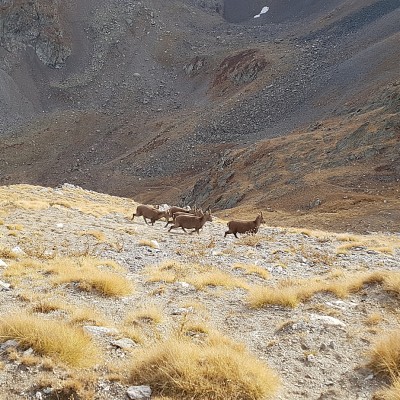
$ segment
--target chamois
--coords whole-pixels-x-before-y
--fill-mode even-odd
[[[208,221],[212,221],[211,211],[207,210],[202,216],[188,215],[184,214],[176,216],[174,220],[174,224],[169,228],[169,233],[173,229],[182,228],[183,232],[187,232],[186,229],[193,229],[192,233],[196,231],[199,235],[199,231],[204,225]]]
[[[154,225],[154,222],[164,217],[168,222],[168,213],[165,211],[160,211],[151,206],[147,205],[139,205],[137,208],[136,213],[133,213],[132,220],[133,220],[135,216],[143,216],[143,218],[146,224],[149,225],[146,219],[146,218],[150,219],[152,225]]]
[[[176,217],[180,215],[187,215],[202,216],[203,214],[203,212],[201,208],[199,209],[193,209],[182,211],[174,211],[174,209],[172,206],[168,211],[170,217],[172,217],[172,220],[168,220],[165,226],[163,227],[167,227],[169,224],[174,223]],[[175,207],[175,209],[179,209],[179,207]],[[172,212],[171,210],[172,208]]]
[[[226,231],[224,237],[225,237],[229,234],[233,234],[237,239],[237,233],[252,233],[254,234],[258,232],[259,227],[261,223],[265,222],[263,218],[262,211],[261,213],[257,215],[256,219],[254,221],[236,220],[229,221],[227,225],[228,227],[228,231]]]

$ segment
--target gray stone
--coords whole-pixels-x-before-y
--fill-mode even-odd
[[[111,344],[124,350],[133,348],[136,344],[132,339],[126,338],[121,338],[123,339],[116,340],[112,342],[111,343]]]
[[[113,334],[118,333],[117,329],[113,328],[104,327],[96,326],[84,326],[83,328],[88,332],[92,334]]]
[[[143,386],[132,386],[128,388],[127,393],[129,399],[134,400],[146,400],[150,399],[151,395],[152,392],[150,387],[145,385],[141,385]]]
[[[8,349],[9,348],[16,348],[18,346],[18,342],[15,340],[8,340],[6,341],[0,345],[0,351],[4,351]]]

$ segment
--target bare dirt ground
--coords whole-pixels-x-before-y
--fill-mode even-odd
[[[142,219],[130,220],[136,204],[130,199],[113,197],[67,185],[55,189],[17,185],[0,187],[0,257],[5,263],[0,269],[3,288],[0,292],[0,311],[3,316],[23,310],[41,318],[66,322],[70,327],[99,326],[115,329],[108,333],[99,331],[88,335],[101,348],[102,358],[91,368],[75,369],[26,346],[13,345],[7,350],[0,344],[1,369],[0,397],[10,399],[47,399],[64,398],[85,399],[125,399],[128,386],[127,375],[137,352],[145,351],[148,345],[165,340],[179,329],[195,339],[216,330],[238,343],[243,343],[252,354],[272,367],[280,376],[281,386],[274,398],[280,400],[321,399],[354,400],[369,399],[389,382],[367,367],[368,352],[375,341],[388,331],[399,327],[398,294],[388,291],[382,282],[354,285],[354,280],[372,273],[398,273],[400,262],[400,234],[380,233],[361,235],[268,226],[268,220],[256,236],[246,236],[236,239],[231,235],[225,238],[226,222],[217,218],[206,224],[199,235],[191,235],[179,230],[169,233],[160,220],[153,226],[146,226]],[[29,275],[29,271],[12,274],[18,264],[25,260],[35,261],[44,267],[55,260],[57,256],[67,256],[76,260],[91,256],[114,261],[122,267],[117,274],[133,283],[135,289],[131,295],[108,297],[79,284],[79,280],[55,285],[52,274]],[[254,306],[251,299],[254,289],[306,285],[311,291],[319,282],[329,282],[337,288],[336,292],[318,292],[290,306],[276,305]],[[122,349],[112,342],[128,336],[134,340],[133,347]],[[172,261],[184,267],[169,270],[169,274],[160,272],[160,264]],[[137,318],[134,327],[127,325],[127,317],[140,311],[148,317]],[[352,281],[353,288],[348,294],[344,288]],[[159,318],[149,318],[155,308]]]

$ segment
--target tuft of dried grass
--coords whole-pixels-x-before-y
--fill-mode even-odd
[[[53,259],[40,262],[32,259],[24,259],[11,265],[4,274],[15,284],[18,284],[25,280],[30,280],[33,285],[42,285],[47,282],[51,282],[54,285],[60,285],[64,283],[77,283],[79,288],[86,291],[95,291],[107,296],[121,296],[130,295],[133,291],[133,286],[131,282],[122,275],[114,271],[122,268],[113,261],[103,260],[92,257],[81,257],[77,258],[67,257],[57,257]]]
[[[76,367],[86,367],[91,366],[99,361],[100,353],[89,337],[81,330],[70,326],[62,322],[37,317],[21,311],[16,313],[7,315],[3,317],[0,323],[0,336],[3,340],[14,339],[18,341],[22,347],[32,347],[37,353],[51,357],[69,365]]]
[[[244,271],[245,274],[250,275],[256,275],[264,279],[269,279],[270,275],[268,271],[265,269],[257,265],[253,264],[236,263],[232,265],[233,269],[238,269]]]
[[[157,343],[151,347],[139,350],[134,353],[133,362],[131,369],[130,382],[136,385],[146,384],[151,386],[155,396],[185,399],[208,400],[259,400],[269,398],[278,390],[279,380],[276,374],[265,364],[247,352],[243,347],[233,343],[226,338],[215,337],[207,339],[205,343],[195,343],[184,337],[174,337],[166,341]]]
[[[248,287],[246,282],[230,274],[224,272],[212,266],[199,264],[183,264],[173,260],[167,260],[156,266],[147,268],[147,281],[152,282],[160,282],[171,283],[185,280],[184,281],[191,284],[200,290],[208,286],[221,286],[229,289],[237,287],[247,289]]]
[[[80,236],[91,236],[95,238],[98,242],[102,243],[106,241],[106,237],[104,233],[100,231],[96,230],[87,230],[89,231],[84,231],[79,233]]]
[[[125,318],[125,324],[138,324],[142,322],[155,324],[159,324],[162,320],[162,313],[160,309],[155,305],[150,305],[145,307],[144,307],[134,311],[134,312],[128,314]]]
[[[19,255],[12,250],[6,247],[2,246],[0,246],[0,258],[9,259],[17,259]]]
[[[279,305],[287,307],[296,307],[299,303],[309,299],[316,293],[325,292],[329,292],[341,298],[345,297],[352,293],[358,292],[367,284],[379,284],[383,283],[383,286],[387,291],[389,283],[395,281],[390,277],[398,275],[396,273],[382,272],[378,272],[341,275],[339,279],[328,280],[317,277],[312,279],[298,280],[284,280],[280,282],[275,287],[261,286],[255,286],[250,289],[248,294],[247,301],[250,307],[255,308],[259,308],[268,305]]]

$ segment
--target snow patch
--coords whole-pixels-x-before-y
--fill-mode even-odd
[[[266,6],[262,8],[261,12],[253,17],[254,18],[258,18],[263,14],[267,13],[269,11],[269,7],[267,6]]]

